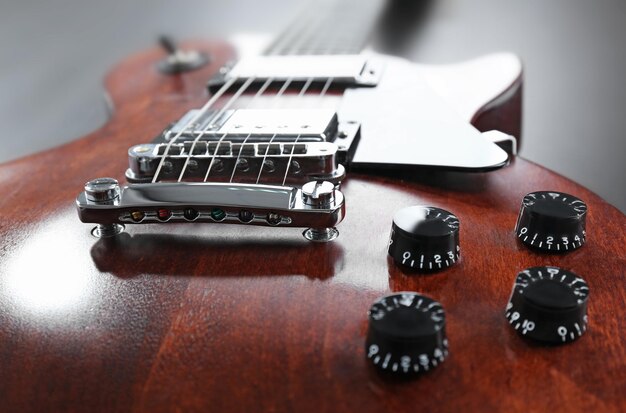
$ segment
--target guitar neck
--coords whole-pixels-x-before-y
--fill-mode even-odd
[[[325,0],[310,3],[290,25],[277,37],[265,51],[263,55],[323,55],[358,54],[366,45],[378,20],[382,14],[385,2],[378,0],[369,1],[349,0],[340,1],[332,0]]]

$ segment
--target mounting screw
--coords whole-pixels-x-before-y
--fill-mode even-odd
[[[329,206],[334,200],[335,185],[328,181],[311,181],[302,186],[302,197],[305,204],[311,206],[323,208]]]
[[[311,181],[302,186],[302,199],[305,204],[317,208],[327,208],[335,201],[335,185],[328,181]],[[339,233],[337,229],[333,227],[327,228],[309,228],[304,231],[303,235],[307,240],[315,242],[329,242],[337,238]]]
[[[98,178],[90,181],[85,184],[85,195],[88,202],[97,205],[107,205],[114,204],[119,201],[120,193],[120,187],[118,181],[112,178],[104,177],[106,178]],[[99,224],[92,230],[92,234],[97,237],[110,237],[118,234],[123,231],[124,226],[116,223],[109,223],[105,224]]]
[[[308,240],[314,242],[318,242],[323,243],[332,241],[338,237],[339,231],[333,227],[328,228],[308,228],[303,232],[303,236]]]
[[[95,204],[105,204],[112,203],[120,194],[120,187],[118,181],[112,178],[104,177],[106,178],[97,178],[86,183],[84,188],[87,200]]]

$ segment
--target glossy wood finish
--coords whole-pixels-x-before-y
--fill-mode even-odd
[[[477,129],[483,132],[496,129],[516,137],[517,150],[520,151],[522,140],[522,111],[523,89],[523,78],[520,76],[513,84],[500,95],[486,105],[474,115],[471,122]]]
[[[347,216],[334,243],[320,245],[306,242],[297,230],[218,225],[133,226],[119,238],[97,240],[89,235],[90,226],[78,222],[73,200],[86,180],[99,176],[123,177],[126,148],[158,133],[163,125],[206,99],[202,86],[210,73],[229,57],[230,50],[221,44],[201,44],[216,58],[210,67],[181,77],[164,78],[153,69],[160,51],[143,53],[117,67],[105,82],[117,109],[110,123],[88,137],[53,150],[0,166],[0,403],[2,412],[68,411],[111,412],[221,411],[234,412],[267,411],[327,412],[348,411],[490,411],[617,412],[626,410],[626,334],[624,330],[626,220],[623,214],[581,186],[521,158],[495,173],[470,175],[417,172],[403,177],[351,173],[343,188],[347,199]],[[373,300],[389,291],[417,290],[440,301],[446,308],[451,355],[446,362],[430,374],[410,382],[391,381],[376,374],[364,357],[367,309]],[[590,330],[577,343],[559,347],[544,347],[520,339],[508,325],[503,313],[516,272],[529,266],[550,264],[569,269],[584,277],[590,285]],[[458,265],[434,276],[403,275],[387,258],[386,245],[392,214],[403,206],[426,203],[452,210],[461,220],[462,259]],[[566,255],[550,256],[530,252],[517,241],[512,230],[523,194],[546,189],[568,192],[583,198],[589,206],[587,246]]]

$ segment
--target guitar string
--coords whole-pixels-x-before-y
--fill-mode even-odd
[[[215,161],[215,157],[217,156],[221,145],[228,134],[229,133],[224,133],[220,138],[216,146],[216,149],[212,157],[204,179],[205,183],[207,181]],[[240,147],[237,158],[233,166],[230,182],[234,179],[234,175],[243,149],[243,143]],[[316,24],[308,24],[308,31],[314,33],[320,30],[315,30],[320,24],[324,24],[323,18],[319,18]],[[283,86],[279,91],[274,100],[282,95],[294,78],[288,78]],[[266,149],[263,160],[260,166],[260,173],[258,177],[257,182],[262,172],[269,149],[269,143],[273,142],[275,135],[270,140]],[[192,146],[192,150],[188,155],[187,160],[179,178],[179,182],[182,178],[189,159],[193,153],[193,149],[195,146],[195,141]],[[302,35],[303,31],[298,31],[297,34],[300,35],[301,41],[300,43],[308,41],[311,36]],[[305,92],[313,79],[310,79],[304,86],[299,95],[300,96]],[[240,91],[235,98],[229,101],[229,105],[236,101],[243,91],[240,88]],[[297,41],[291,50],[297,50],[299,46]],[[244,140],[244,144],[251,135],[249,134]],[[267,83],[269,84],[274,79],[270,78]],[[245,85],[244,90],[250,85]],[[322,38],[319,36],[318,40]]]
[[[299,134],[293,144],[287,164],[284,177],[281,185],[284,186],[288,176],[289,170],[291,166],[293,160],[293,156],[295,151],[296,144],[300,138],[302,134]],[[330,87],[335,78],[329,77],[325,83],[319,95],[319,99],[323,99]],[[332,44],[332,40],[328,43],[331,45],[330,50],[336,46]],[[348,47],[343,49],[350,52],[350,47]]]
[[[207,181],[212,170],[216,158],[219,153],[219,150],[226,137],[229,135],[228,132],[224,132],[217,141],[215,150],[211,156],[211,160],[207,169],[203,182]],[[249,78],[249,81],[253,81],[257,78],[253,76]],[[274,78],[267,78],[271,82]],[[236,163],[233,167],[233,171],[236,167]],[[246,85],[246,87],[250,85]],[[241,147],[240,150],[241,152]]]
[[[261,164],[257,178],[255,184],[258,184],[262,175],[265,163],[269,150],[271,144],[277,136],[277,133],[274,133],[267,145]],[[312,83],[316,79],[313,77],[308,77],[298,94],[296,99],[300,99],[306,92]],[[285,173],[285,177],[281,185],[284,185],[287,176],[289,171],[291,157],[292,157],[295,149],[295,145],[301,135],[301,133],[297,135],[296,140],[292,144],[290,159],[287,164],[287,168]],[[311,44],[307,45],[309,50],[314,50],[312,46],[319,42],[322,36],[318,36],[317,41]],[[317,24],[318,26],[324,24],[323,19],[320,19]],[[289,84],[294,79],[291,76],[288,80]],[[301,54],[306,54],[310,52],[305,52]]]
[[[240,87],[240,89],[232,96],[228,102],[211,120],[219,118],[245,91],[252,83],[256,77],[252,77]],[[196,145],[200,138],[209,130],[207,126],[194,140],[189,151],[179,177],[178,182],[182,180]],[[208,178],[214,164],[216,155],[218,155],[220,147],[228,133],[224,133],[219,140],[210,162],[204,181],[208,180]],[[233,167],[230,182],[232,182],[243,149],[243,145],[251,135],[251,132],[244,140],[239,150],[238,155]],[[170,141],[157,171],[159,171],[164,158],[167,156],[172,145],[187,128],[187,126]],[[257,179],[258,184],[269,150],[269,145],[277,135],[274,135],[268,144],[261,164],[259,174]],[[249,103],[256,99],[269,85],[274,80],[270,77]],[[283,86],[275,97],[276,98],[283,94],[294,78],[288,78]],[[310,37],[302,36],[302,31],[298,31],[297,34],[301,35],[301,42],[297,42],[292,48],[292,50],[297,50],[300,43],[308,41]],[[193,124],[206,110],[211,105],[207,104],[188,124]],[[314,79],[309,78],[298,95],[298,97],[302,96]],[[309,32],[316,31],[311,29],[324,23],[323,19],[319,19],[317,25],[311,24],[307,27]],[[287,175],[295,147],[294,145],[292,148],[286,172]],[[321,94],[323,95],[331,84],[328,80]],[[296,137],[296,143],[300,136]],[[321,35],[317,40],[321,40]],[[154,176],[156,181],[157,175]]]
[[[219,98],[223,94],[233,85],[237,78],[233,78],[223,84],[220,88],[205,104],[198,112],[168,143],[156,170],[152,183],[156,183],[161,169],[173,143],[192,125],[202,116],[208,111],[208,110]]]
[[[169,142],[162,156],[153,179],[152,183],[156,182],[163,166],[165,160],[168,156],[172,146],[188,129],[192,125],[207,112],[210,107],[217,101],[219,97],[231,87],[238,79],[235,77],[224,83],[218,92],[214,95],[212,97],[199,111]],[[199,137],[203,136],[206,132],[208,128],[207,128],[198,135],[194,141],[189,152],[183,168],[179,177],[179,183],[184,175],[184,173]],[[212,157],[211,163],[208,169],[205,177],[205,181],[207,180],[211,169],[210,169],[224,136],[222,136],[216,147],[216,151]],[[223,110],[209,120],[208,125],[211,125],[212,121],[223,113]],[[238,97],[244,92],[251,82],[240,89],[241,93],[237,93]],[[281,37],[285,43],[284,39],[290,37],[295,37],[293,32]],[[307,18],[305,9],[300,18]],[[298,35],[302,35],[303,31],[299,30],[294,34]],[[295,24],[288,28],[287,32],[297,25]],[[321,19],[316,23],[319,24],[325,22]],[[276,43],[269,48],[276,48]],[[310,32],[310,28],[315,25],[308,25],[309,30]],[[264,164],[262,162],[261,167],[261,173]],[[327,86],[323,91],[322,96],[327,88]],[[237,158],[239,159],[241,148]],[[292,50],[298,48],[293,46]],[[237,99],[229,101],[232,103]],[[306,39],[306,36],[302,36],[303,39]],[[265,156],[267,155],[268,145]],[[292,78],[287,80],[291,82]],[[232,180],[232,174],[231,176],[231,182]],[[272,78],[269,83],[273,80]],[[294,148],[293,146],[292,153]]]
[[[318,27],[324,23],[323,17],[319,17],[317,22],[314,24],[309,24],[307,35],[300,36],[300,42],[295,42],[292,46],[290,50],[286,51],[286,54],[293,54],[294,52],[298,52],[303,43],[310,42],[312,35],[319,31]],[[265,166],[271,145],[278,134],[276,131],[272,136],[267,143],[263,157],[260,163],[259,170],[255,184],[258,184]],[[283,85],[274,97],[273,102],[275,105],[278,97],[282,96],[293,81],[295,77],[291,76],[286,79]],[[304,94],[314,79],[312,78],[307,80],[298,94],[298,98]],[[233,180],[237,164],[235,164],[230,182]],[[239,154],[241,154],[241,149]]]
[[[183,126],[179,132],[169,141],[160,160],[151,183],[155,183],[157,181],[165,160],[170,154],[171,147],[183,134],[203,116],[205,115],[215,102],[240,79],[237,77],[233,77],[224,83],[217,92],[211,96],[205,104],[199,109],[197,114]],[[200,137],[206,132],[211,124],[216,118],[215,115],[209,119],[207,128],[200,133]],[[294,36],[288,33],[285,37]],[[191,150],[188,156],[192,154]],[[188,162],[184,163],[186,167]],[[181,174],[181,176],[184,172],[184,168]],[[179,183],[181,177],[179,175]]]
[[[293,156],[295,150],[296,144],[300,138],[301,134],[299,134],[293,144],[287,164],[287,165],[281,186],[285,185],[292,162]],[[332,83],[334,79],[333,77],[329,77],[322,88],[319,95],[320,101],[325,96]],[[331,45],[331,50],[334,46],[331,39],[330,43]]]
[[[243,150],[246,143],[253,133],[251,130],[244,139],[239,150],[237,157],[235,160],[234,165],[230,178],[229,183],[232,183],[236,170],[238,164]],[[262,95],[272,82],[272,78],[268,78],[253,97],[248,105],[248,107],[261,95]]]
[[[296,137],[295,141],[293,142],[287,163],[284,176],[282,181],[281,186],[285,185],[293,159],[293,156],[295,152],[296,145],[302,135],[301,131]],[[333,81],[333,77],[329,77],[325,83],[319,95],[320,100],[323,98],[330,86]],[[330,45],[327,49],[320,54],[325,55],[328,53],[332,53],[334,46],[331,38],[328,44]],[[309,50],[315,51],[315,48],[321,43],[322,35],[316,40],[318,41],[313,43],[313,47]],[[314,79],[310,77],[305,86],[301,92],[302,95],[304,91],[310,84]],[[260,174],[256,181],[259,182]]]
[[[278,100],[278,98],[282,96],[292,82],[295,77],[291,76],[284,81],[283,85],[273,97],[272,102],[275,104]],[[216,150],[213,155],[205,176],[204,181],[205,183],[207,181],[214,163],[215,157],[217,154],[217,150],[221,144],[228,133],[224,133],[219,140],[217,146]],[[268,143],[266,148],[264,157],[261,163],[260,172],[263,170],[263,167],[270,145],[277,134],[274,134]],[[299,42],[295,42],[292,46],[291,51],[297,51],[301,43],[309,39],[305,36],[301,37]],[[314,32],[316,27],[315,25],[310,25],[306,30],[310,32]],[[236,171],[237,163],[233,167],[234,172]],[[270,77],[271,81],[275,78]],[[258,178],[256,183],[258,184]],[[319,25],[319,21],[317,24]],[[240,150],[244,148],[240,148]]]
[[[216,148],[212,156],[204,178],[204,183],[208,180],[210,173],[215,162],[215,159],[218,154],[219,149],[224,140],[228,134],[226,131],[220,138],[217,143]],[[280,89],[278,94],[274,98],[274,100],[282,95],[288,84]],[[269,83],[275,80],[273,76],[268,78]],[[232,167],[235,172],[237,164]],[[250,85],[246,85],[246,87],[242,90],[246,91],[244,90]],[[256,79],[256,76],[253,76],[252,79]],[[230,103],[234,103],[235,99]],[[288,80],[290,84],[290,80],[288,79]]]
[[[305,20],[305,24],[300,24],[301,29],[300,29],[297,34],[307,36],[306,31],[311,29],[314,25],[329,24],[329,19],[327,18],[333,14],[338,5],[338,2],[334,0],[316,0],[305,4],[299,13],[298,20]],[[280,40],[270,45],[270,46],[267,50],[268,54],[281,55],[288,55],[293,53],[297,48],[294,47],[288,48],[289,45]],[[315,16],[317,21],[311,22],[311,15]],[[312,50],[296,54],[306,54]],[[310,36],[309,38],[305,38],[305,42],[311,40]],[[334,26],[340,26],[336,21]],[[319,35],[317,41],[320,37]]]
[[[297,15],[292,24],[290,24],[285,32],[291,31],[296,34],[290,36],[292,41],[298,38],[301,34],[307,30],[307,26],[306,21],[303,25],[302,20],[309,19],[311,12],[310,8],[313,6],[313,2],[305,4]],[[280,55],[282,50],[286,47],[289,46],[285,40],[290,38],[287,36],[283,35],[269,45],[263,54],[270,55]]]
[[[299,139],[301,135],[298,135],[293,145],[292,150],[289,157],[285,174],[282,183],[283,187],[285,183],[288,176],[289,169],[291,165],[293,156],[295,149],[295,145]],[[321,93],[320,91],[319,97],[321,100],[325,96],[331,85],[334,80],[334,77],[329,77],[322,88]],[[353,53],[354,46],[351,44],[347,47],[344,46],[344,49],[339,49],[343,53],[347,52],[348,54]],[[331,48],[336,47],[332,43],[332,39],[329,43],[331,44]],[[354,38],[358,36],[353,36],[352,43],[356,42]]]
[[[301,132],[296,138],[292,145],[291,151],[288,159],[287,166],[285,170],[285,174],[282,181],[281,185],[284,186],[289,173],[289,170],[291,166],[293,159],[294,151],[295,153],[296,144],[299,140],[301,136]],[[335,78],[329,77],[322,88],[321,92],[318,96],[321,100],[325,96]],[[333,44],[333,39],[330,39],[329,46],[326,50],[319,53],[320,55],[324,55],[328,53],[328,52],[333,53],[333,49],[337,45]],[[316,48],[322,39],[321,35],[314,44]],[[310,83],[313,79],[311,77],[308,82],[304,88],[307,88]],[[316,53],[315,47],[309,50],[314,54]],[[257,179],[257,184],[260,177],[260,173]],[[351,48],[347,48],[348,50]]]
[[[288,159],[284,177],[282,182],[280,186],[284,186],[288,176],[289,170],[291,166],[296,145],[302,134],[303,133],[299,133],[296,138],[292,146],[290,154]],[[329,77],[318,97],[323,98],[327,91],[333,81],[333,77]]]
[[[208,129],[212,121],[219,118],[229,107],[237,101],[240,97],[256,79],[256,76],[252,76],[249,80],[240,86],[240,87],[221,110],[208,122],[207,126],[194,141],[191,149],[187,156],[186,161],[179,176],[178,182],[180,182],[182,179],[190,158],[193,154],[193,150],[199,138],[208,132]],[[217,143],[207,170],[204,180],[206,182],[215,161],[215,157],[217,156],[222,143],[225,138],[228,134],[226,131],[220,138]],[[267,87],[274,80],[271,76],[266,82],[267,86],[262,86],[249,103],[248,106],[258,95],[262,94]],[[294,32],[288,33],[280,39],[289,39],[289,37],[293,38],[299,34],[299,31]],[[207,146],[207,151],[209,150],[210,146]]]
[[[256,77],[250,77],[247,81],[242,84],[236,92],[232,95],[224,106],[220,108],[214,116],[212,116],[206,128],[199,133],[197,137],[193,141],[191,147],[185,159],[185,162],[178,178],[178,182],[181,182],[185,172],[193,153],[195,147],[200,138],[206,134],[209,130],[210,126],[213,121],[218,120],[230,107],[245,91],[254,81]],[[214,156],[219,149],[219,142],[215,149]],[[210,146],[207,144],[207,151],[209,151]]]

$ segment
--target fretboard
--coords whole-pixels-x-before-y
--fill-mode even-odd
[[[265,51],[264,55],[321,55],[356,54],[360,52],[366,44],[373,29],[385,3],[381,0],[319,0],[311,3],[303,11],[274,41]]]

